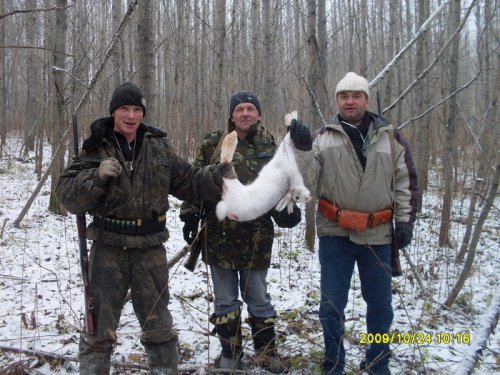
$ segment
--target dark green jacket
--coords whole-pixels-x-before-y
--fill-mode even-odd
[[[274,232],[273,217],[278,226],[289,227],[295,226],[300,221],[301,215],[299,207],[295,207],[294,212],[290,215],[285,211],[279,213],[273,210],[255,220],[246,222],[238,222],[228,219],[219,222],[214,212],[215,206],[207,203],[204,219],[207,228],[201,231],[200,241],[202,248],[202,258],[208,264],[233,269],[267,269],[270,265]],[[265,164],[269,162],[277,149],[272,134],[256,123],[244,141],[239,140],[233,159],[234,167],[239,179],[244,185],[253,181]],[[197,167],[209,165],[210,161],[220,139],[223,131],[217,131],[207,135],[200,146],[198,154],[193,164]],[[188,221],[190,215],[196,214],[197,207],[193,207],[192,202],[184,202],[181,211],[181,220]]]
[[[57,184],[56,195],[61,204],[71,213],[97,215],[125,219],[134,219],[138,218],[146,220],[154,219],[166,213],[169,209],[168,195],[171,194],[180,199],[200,203],[204,199],[212,198],[216,202],[220,197],[220,187],[216,185],[208,168],[201,169],[193,168],[190,163],[178,157],[168,142],[166,133],[156,128],[141,124],[137,133],[142,142],[135,159],[133,175],[127,170],[122,154],[113,142],[113,117],[108,117],[94,121],[91,126],[91,136],[84,142],[78,161],[71,163],[60,177]],[[91,222],[87,232],[88,239],[95,240],[100,233],[103,244],[111,246],[133,248],[146,248],[160,245],[169,238],[168,230],[142,235],[126,235],[102,230]],[[122,165],[122,173],[116,178],[112,178],[105,184],[98,176],[97,172],[101,159],[115,157]]]

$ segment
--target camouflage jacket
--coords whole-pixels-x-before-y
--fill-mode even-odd
[[[113,118],[109,117],[92,122],[90,137],[84,141],[78,160],[71,163],[57,181],[56,195],[61,204],[71,213],[96,215],[124,219],[136,219],[151,220],[165,214],[169,209],[168,195],[170,194],[182,200],[188,200],[199,203],[204,199],[220,200],[220,187],[216,185],[208,168],[193,168],[190,163],[178,157],[168,142],[166,133],[156,128],[141,123],[136,137],[140,145],[133,163],[133,172],[128,170],[121,152],[113,141]],[[94,222],[89,225],[86,236],[91,240],[96,240],[99,235],[104,245],[128,248],[146,248],[160,245],[168,239],[169,234],[167,229],[152,234],[129,235],[106,231],[98,227]],[[123,165],[121,174],[105,183],[99,179],[97,172],[101,159],[115,157]]]
[[[206,225],[200,234],[200,243],[202,247],[202,258],[208,264],[233,269],[267,269],[270,265],[274,232],[273,217],[278,226],[289,227],[296,225],[300,221],[301,211],[296,206],[293,214],[289,215],[285,211],[280,213],[273,210],[255,220],[247,222],[238,222],[227,219],[219,222],[215,214],[215,205],[207,203],[205,207],[203,221]],[[272,134],[256,123],[245,140],[239,140],[233,159],[233,163],[239,179],[243,184],[248,184],[254,180],[264,165],[270,161],[276,150],[276,145]],[[222,135],[222,131],[217,131],[207,135],[199,148],[199,152],[193,164],[197,167],[208,165]],[[181,209],[181,220],[188,221],[190,215],[196,215],[199,208],[193,206],[193,202],[184,202]]]

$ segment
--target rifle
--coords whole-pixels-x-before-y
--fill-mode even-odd
[[[391,262],[392,276],[395,277],[402,276],[403,274],[401,266],[400,259],[399,249],[397,249],[394,223],[391,221],[391,231],[392,235],[391,248]],[[392,164],[392,179],[393,191],[395,195],[395,148],[394,129],[391,129],[389,132],[391,152]],[[378,113],[381,117],[383,114],[382,105],[379,91],[377,92],[376,97]],[[396,203],[394,200],[393,209],[393,216],[396,212]]]
[[[199,256],[201,252],[201,245],[199,242],[199,234],[198,232],[191,246],[190,254],[188,258],[184,264],[184,267],[190,271],[193,272],[196,266]],[[210,165],[214,164],[217,160],[219,158],[223,140],[227,134],[227,128],[222,133],[217,145],[210,159],[209,163]],[[205,209],[202,204],[200,208],[200,217],[204,219],[205,213]],[[206,229],[206,221],[201,228],[205,228],[205,239],[207,234]]]
[[[85,309],[85,323],[86,333],[92,336],[95,332],[95,323],[93,313],[94,305],[90,293],[90,281],[88,269],[89,267],[86,231],[86,219],[85,214],[76,215],[76,221],[78,234],[81,272],[84,289]],[[79,151],[78,140],[77,116],[75,112],[72,116],[73,136],[73,141],[74,151],[73,160],[79,160],[78,153]]]
[[[187,259],[184,264],[184,267],[188,270],[192,272],[194,272],[199,256],[201,252],[201,246],[199,242],[199,235],[197,235],[191,245],[187,245],[191,248],[190,253]]]

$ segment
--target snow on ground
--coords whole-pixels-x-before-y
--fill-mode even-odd
[[[47,374],[78,374],[77,351],[83,299],[75,221],[74,216],[62,217],[47,212],[50,182],[46,182],[18,229],[12,225],[36,187],[33,158],[18,158],[19,145],[12,143],[0,161],[0,305],[0,373],[4,373],[15,364],[23,366],[28,373]],[[392,328],[395,332],[391,368],[393,374],[453,374],[461,369],[461,361],[471,350],[470,343],[482,338],[475,336],[481,326],[481,319],[498,290],[499,238],[499,212],[492,211],[484,229],[472,274],[451,310],[441,307],[462,268],[452,261],[460,246],[464,228],[462,218],[466,217],[468,206],[467,199],[457,199],[453,208],[452,247],[440,248],[437,244],[441,197],[430,191],[425,197],[424,210],[416,225],[414,241],[407,250],[426,289],[421,289],[403,257],[404,277],[394,278],[394,322]],[[317,374],[323,349],[322,329],[318,319],[319,297],[319,265],[317,253],[308,251],[304,243],[304,222],[295,228],[278,231],[268,277],[270,294],[281,319],[277,327],[280,334],[279,352],[289,363],[292,374]],[[208,270],[200,260],[193,274],[182,267],[183,259],[170,270],[171,309],[180,340],[181,370],[200,371],[212,364],[220,350],[217,337],[209,335],[213,327],[207,321],[213,310]],[[365,306],[360,293],[359,279],[355,274],[346,313],[346,327],[347,373],[357,374],[364,347],[360,342],[365,330]],[[143,364],[143,350],[139,340],[140,329],[129,302],[122,313],[114,361]],[[182,223],[178,218],[180,202],[170,196],[172,207],[168,214],[168,228],[172,236],[166,245],[171,258],[185,246],[182,236]],[[500,337],[497,328],[487,341],[489,347],[482,352],[480,364],[474,374],[492,374],[498,372],[499,344]],[[68,361],[44,361],[33,355],[16,353],[7,349],[51,353]],[[243,326],[244,343],[249,362],[252,354],[249,326]],[[137,374],[146,371],[115,367],[115,373]]]

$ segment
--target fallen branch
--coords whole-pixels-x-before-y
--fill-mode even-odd
[[[171,268],[180,260],[191,250],[191,246],[190,245],[186,245],[176,254],[168,261],[167,266],[169,270]]]
[[[482,352],[487,346],[490,334],[495,331],[498,322],[500,310],[500,286],[497,286],[493,299],[486,313],[479,317],[478,322],[480,322],[480,326],[478,330],[472,334],[473,340],[471,344],[470,349],[464,356],[459,367],[459,369],[455,375],[468,375],[472,373],[482,354]]]
[[[76,356],[68,356],[44,351],[0,346],[0,352],[9,352],[31,356],[47,361],[74,362],[79,362]],[[254,374],[254,371],[241,370],[214,368],[208,368],[201,366],[181,365],[177,367],[179,372],[202,374],[207,373],[230,374]],[[146,363],[124,362],[115,360],[111,360],[111,364],[114,368],[148,370],[149,368]],[[262,369],[258,373],[264,375],[272,373]]]

